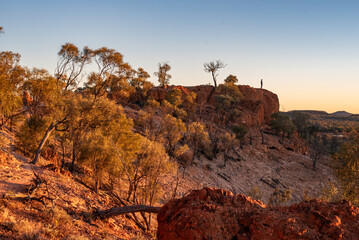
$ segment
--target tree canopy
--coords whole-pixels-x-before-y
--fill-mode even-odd
[[[171,78],[171,75],[167,73],[171,68],[171,66],[167,63],[159,63],[158,66],[159,67],[158,72],[155,72],[154,75],[158,77],[159,86],[162,87],[169,85],[169,82]]]
[[[204,64],[204,71],[210,73],[211,73],[215,88],[217,87],[217,75],[218,77],[217,71],[220,69],[225,67],[227,65],[222,62],[223,61],[217,60],[216,61],[212,61]]]

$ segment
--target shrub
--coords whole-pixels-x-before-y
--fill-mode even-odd
[[[283,190],[277,188],[272,194],[269,199],[269,205],[275,206],[279,206],[280,205],[285,204],[291,200],[292,196],[292,190],[289,189]]]

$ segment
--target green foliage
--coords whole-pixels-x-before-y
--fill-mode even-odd
[[[359,205],[359,137],[356,133],[349,142],[344,143],[338,153],[334,157],[334,168],[337,176],[340,181],[342,188],[343,198],[351,202],[356,205]]]
[[[187,133],[186,136],[188,141],[193,148],[194,150],[194,156],[196,155],[198,150],[202,149],[206,149],[210,141],[208,133],[205,128],[205,127],[202,123],[198,122],[193,122],[188,125]]]
[[[218,90],[218,95],[215,96],[215,104],[217,115],[218,118],[221,123],[226,124],[230,121],[240,116],[240,112],[236,107],[239,103],[242,97],[243,96],[238,87],[238,86],[233,83],[227,83],[219,85]]]
[[[152,112],[152,113],[156,111],[156,110],[160,108],[161,104],[161,103],[157,101],[152,99],[148,99],[145,104],[144,109],[145,110],[148,112]]]
[[[230,84],[237,84],[238,82],[238,81],[237,77],[233,75],[229,75],[224,81],[225,83]]]
[[[148,91],[154,87],[154,85],[150,82],[147,80],[150,76],[144,69],[140,68],[138,68],[138,69],[135,76],[129,80],[130,85],[134,88],[139,97],[142,98],[146,96]],[[143,104],[143,102],[140,103]]]
[[[182,91],[178,89],[174,88],[168,92],[165,97],[166,100],[174,106],[177,107],[182,104]]]
[[[4,123],[11,118],[19,112],[22,106],[20,87],[21,87],[23,82],[26,75],[26,70],[19,65],[20,55],[12,52],[0,52],[0,121],[0,128]]]
[[[168,157],[164,148],[158,143],[151,141],[147,139],[143,138],[141,141],[140,150],[138,151],[136,161],[132,165],[134,171],[137,175],[137,179],[142,179],[134,182],[138,185],[134,188],[138,190],[138,198],[133,200],[139,204],[146,204],[151,205],[158,201],[161,197],[163,193],[162,186],[164,183],[162,178],[168,174],[174,174],[175,170],[177,167],[175,163],[170,161]]]
[[[42,69],[37,69],[35,68],[28,73],[28,79],[25,83],[23,88],[29,93],[32,98],[34,107],[35,105],[34,111],[40,112],[44,115],[54,107],[57,106],[59,101],[61,101],[61,90],[56,79],[50,76],[50,75],[46,70]]]
[[[237,139],[243,139],[248,132],[248,128],[242,125],[234,125],[232,128],[232,130],[235,134]]]
[[[5,119],[9,117],[18,110],[19,110],[22,105],[21,97],[20,97],[18,92],[13,89],[5,77],[0,75],[0,119]]]
[[[21,150],[22,153],[26,156],[28,156],[33,157],[40,142],[46,130],[48,124],[45,119],[40,117],[37,115],[33,115],[22,124],[19,130],[16,134],[16,147]]]
[[[197,96],[196,93],[192,92],[189,93],[184,96],[184,98],[182,104],[183,109],[187,112],[188,115],[193,115],[195,112],[197,104],[196,101],[195,102]]]
[[[315,136],[311,138],[309,142],[310,146],[309,150],[309,154],[313,161],[313,170],[316,170],[316,166],[318,161],[329,152],[327,141],[327,139],[324,134],[323,136]]]
[[[295,127],[300,136],[305,139],[308,139],[310,135],[309,134],[309,128],[311,124],[310,121],[310,115],[303,113],[298,112],[294,112],[293,114],[293,118],[292,120]]]
[[[325,201],[330,202],[336,201],[340,201],[342,197],[340,191],[340,190],[333,182],[329,182],[323,187],[322,191],[322,195],[319,197]]]
[[[83,140],[80,148],[79,163],[85,163],[93,170],[96,181],[96,189],[98,189],[102,178],[104,175],[105,171],[110,171],[110,168],[114,165],[115,157],[114,152],[112,148],[111,139],[105,136],[101,129],[97,129],[88,133],[87,133]]]
[[[278,112],[273,114],[272,114],[271,118],[270,125],[276,132],[277,134],[282,133],[282,138],[283,140],[286,133],[288,136],[294,132],[295,128],[293,123],[288,115],[280,112]]]
[[[236,145],[237,145],[236,136],[227,132],[224,133],[219,135],[219,150],[223,151],[226,154],[228,154],[229,150]]]
[[[173,157],[176,149],[176,143],[183,138],[183,137],[186,132],[186,127],[184,123],[183,123],[181,119],[178,119],[168,114],[163,117],[161,125],[162,127],[161,135],[164,141],[168,153]]]
[[[76,88],[79,82],[80,76],[85,66],[91,62],[91,58],[93,55],[93,51],[86,46],[81,52],[74,44],[68,43],[63,45],[58,53],[59,59],[55,73],[56,78],[63,86],[65,90],[68,90]]]

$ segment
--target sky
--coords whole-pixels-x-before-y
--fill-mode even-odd
[[[4,34],[0,34],[0,51],[13,51],[21,54],[21,64],[30,67],[44,68],[53,74],[58,59],[57,54],[62,44],[69,42],[81,48],[85,46],[95,49],[103,46],[114,49],[124,55],[124,60],[134,68],[143,67],[151,76],[150,80],[158,86],[157,78],[152,74],[158,70],[158,63],[167,62],[171,65],[171,84],[189,86],[212,83],[211,75],[203,70],[203,63],[219,59],[228,65],[217,73],[219,84],[230,74],[236,75],[240,84],[256,87],[260,87],[260,78],[264,83],[263,88],[278,94],[281,111],[298,110],[323,110],[329,112],[343,110],[353,113],[359,113],[359,0],[353,0],[181,0],[124,0],[80,1],[0,0],[0,26],[4,27]]]

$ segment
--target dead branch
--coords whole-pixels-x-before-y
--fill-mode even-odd
[[[47,207],[44,200],[54,201],[53,200],[55,199],[48,197],[44,196],[38,197],[19,197],[9,196],[5,195],[7,196],[2,197],[9,200],[11,200],[23,202],[30,202],[34,201],[42,203],[45,207]]]
[[[94,216],[98,216],[104,219],[105,218],[107,218],[125,214],[138,212],[157,213],[159,212],[161,208],[159,207],[150,206],[146,205],[130,205],[132,206],[116,207],[112,208],[102,211],[96,210],[93,214]]]
[[[238,158],[237,161],[240,161],[244,159],[242,157],[237,150],[233,147],[232,148],[233,152],[237,155]]]

